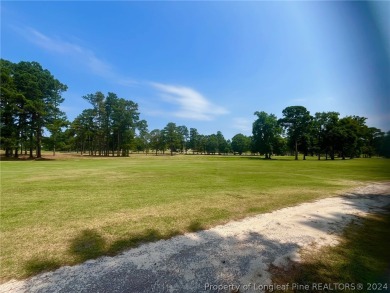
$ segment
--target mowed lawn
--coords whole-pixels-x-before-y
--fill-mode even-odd
[[[113,255],[127,248],[136,246],[143,242],[172,237],[174,235],[206,228],[232,220],[316,199],[340,194],[359,185],[372,181],[390,181],[390,160],[376,158],[328,161],[311,158],[305,161],[295,161],[290,157],[280,157],[274,160],[263,160],[258,157],[177,155],[173,156],[134,155],[127,158],[104,158],[58,157],[54,160],[24,161],[1,161],[1,282],[14,278],[22,278],[64,265],[70,265],[103,255]]]

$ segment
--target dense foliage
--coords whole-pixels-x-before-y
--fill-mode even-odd
[[[92,108],[84,110],[70,125],[65,136],[71,142],[67,148],[82,152],[81,154],[87,152],[91,155],[107,156],[111,153],[118,156],[122,155],[125,156],[129,154],[134,143],[136,130],[143,134],[146,130],[147,125],[145,120],[139,120],[138,105],[131,101],[122,98],[118,98],[116,94],[110,93],[106,96],[99,91],[94,94],[90,94],[83,97],[92,105]]]
[[[220,130],[216,134],[206,135],[200,134],[196,128],[189,128],[170,122],[162,129],[155,129],[149,132],[147,122],[139,119],[138,105],[132,101],[119,97],[114,93],[104,94],[100,92],[86,95],[82,97],[91,104],[91,108],[85,110],[71,122],[67,121],[65,113],[60,110],[60,104],[65,100],[61,95],[68,87],[55,79],[48,70],[44,69],[36,62],[22,62],[15,64],[9,61],[1,59],[1,146],[7,157],[17,157],[22,153],[40,158],[42,146],[48,150],[74,151],[84,154],[103,156],[128,156],[132,151],[149,153],[151,149],[156,155],[168,150],[172,156],[175,152],[198,154],[240,154],[248,153],[264,155],[268,160],[274,154],[279,155],[294,154],[298,160],[298,153],[303,153],[303,160],[307,155],[316,156],[320,159],[322,155],[333,160],[337,156],[342,158],[369,157],[376,155],[390,157],[390,131],[386,134],[379,129],[366,126],[366,118],[357,116],[349,116],[341,118],[338,112],[327,112],[315,113],[313,117],[304,106],[288,106],[282,111],[283,117],[279,119],[273,114],[269,114],[263,111],[255,111],[256,119],[253,124],[252,136],[248,137],[240,133],[234,136],[231,141],[225,139]]]
[[[22,62],[15,64],[5,60],[1,60],[1,140],[2,148],[5,150],[6,156],[11,156],[13,152],[16,158],[22,149],[32,157],[34,148],[36,151],[36,156],[41,158],[41,149],[44,126],[51,134],[50,139],[54,145],[61,128],[66,125],[65,118],[65,114],[59,109],[59,105],[64,101],[60,94],[67,90],[67,86],[55,79],[48,70],[44,70],[38,62]]]

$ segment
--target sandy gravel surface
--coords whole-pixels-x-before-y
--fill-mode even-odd
[[[385,206],[390,204],[390,183],[381,183],[359,188],[346,196],[334,197],[283,209],[215,227],[208,230],[175,237],[171,239],[143,245],[114,257],[104,257],[71,267],[63,267],[55,271],[38,275],[23,281],[13,281],[0,285],[0,292],[206,292],[230,292],[240,286],[239,292],[261,292],[262,285],[271,284],[270,276],[267,270],[270,264],[281,266],[289,260],[299,260],[298,249],[310,247],[314,242],[319,246],[337,243],[339,233],[355,216],[381,210]]]

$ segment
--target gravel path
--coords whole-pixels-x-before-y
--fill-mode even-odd
[[[270,264],[281,266],[289,260],[299,260],[298,249],[310,246],[314,242],[318,245],[336,244],[340,232],[355,216],[381,210],[385,206],[390,204],[390,183],[381,183],[359,188],[352,193],[343,196],[324,199],[233,222],[204,231],[177,236],[171,239],[143,245],[114,257],[104,257],[71,267],[63,267],[55,271],[41,274],[23,281],[13,281],[0,285],[0,292],[140,292],[232,292],[240,286],[240,292],[261,292],[261,285],[271,284],[270,276],[267,270]]]

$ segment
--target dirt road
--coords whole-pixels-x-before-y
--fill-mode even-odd
[[[337,243],[339,233],[355,216],[382,210],[383,207],[390,204],[390,183],[381,183],[359,188],[352,193],[343,196],[324,199],[233,222],[204,231],[182,235],[171,239],[143,245],[114,257],[104,257],[71,267],[63,267],[55,271],[38,275],[23,281],[13,281],[0,285],[0,292],[138,292],[232,292],[239,288],[239,292],[261,292],[271,281],[267,270],[270,264],[281,266],[289,259],[299,260],[299,250],[315,243],[320,246]]]

